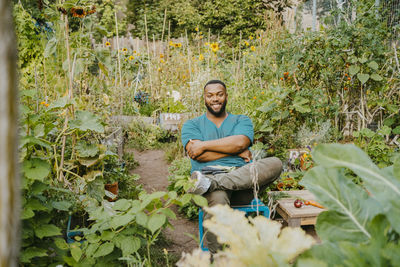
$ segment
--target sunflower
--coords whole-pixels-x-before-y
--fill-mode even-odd
[[[175,47],[173,46],[175,46],[174,42],[170,41],[169,42],[169,46]]]
[[[204,60],[204,56],[205,55],[201,54],[199,56],[199,61],[200,61]]]
[[[105,44],[106,47],[110,47],[111,45],[111,43],[107,41]]]
[[[249,42],[245,40],[244,43],[246,46],[249,46]]]
[[[132,54],[129,58],[130,61],[134,60],[135,58]]]
[[[174,47],[180,48],[182,45],[181,43],[176,43],[175,42]]]
[[[83,7],[72,7],[70,10],[71,13],[73,17],[84,18],[87,14],[87,13],[84,9]]]
[[[217,52],[219,50],[219,46],[218,43],[212,43],[210,44],[210,48],[211,48],[213,52]]]
[[[127,48],[123,48],[122,51],[123,52],[125,53],[129,50]]]
[[[250,48],[253,52],[254,51],[256,50],[255,46],[251,46]]]

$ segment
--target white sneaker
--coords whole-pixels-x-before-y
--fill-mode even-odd
[[[199,171],[194,171],[191,176],[191,180],[195,180],[195,186],[194,188],[190,190],[190,193],[201,195],[202,195],[207,192],[211,184],[211,180],[204,175]]]

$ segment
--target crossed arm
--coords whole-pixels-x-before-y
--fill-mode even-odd
[[[250,141],[248,137],[244,135],[235,135],[219,139],[207,141],[193,140],[189,141],[186,146],[186,150],[190,158],[202,162],[207,162],[219,159],[225,157],[233,155],[237,155],[243,158],[248,163],[251,159],[251,153],[248,149],[249,144],[250,146]]]

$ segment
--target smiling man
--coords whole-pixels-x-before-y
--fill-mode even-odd
[[[251,120],[246,115],[235,115],[225,111],[228,96],[225,84],[218,80],[211,80],[204,86],[204,99],[207,112],[201,116],[185,122],[182,129],[182,143],[191,160],[192,167],[191,172],[191,178],[196,182],[192,193],[203,195],[208,201],[210,207],[218,204],[237,205],[249,204],[253,198],[253,185],[249,162],[253,159],[249,148],[253,142],[254,131]],[[258,184],[260,188],[264,188],[280,176],[282,164],[278,158],[272,157],[259,160],[255,163],[258,173]],[[213,234],[207,232],[205,239],[210,252],[214,253],[220,247]],[[205,219],[210,218],[207,213]]]

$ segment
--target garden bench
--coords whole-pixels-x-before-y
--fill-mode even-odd
[[[320,208],[309,205],[308,206],[304,205],[300,208],[296,208],[294,205],[294,199],[299,198],[306,200],[315,200],[315,196],[307,190],[295,190],[291,191],[280,191],[290,196],[289,198],[284,198],[277,200],[277,207],[276,211],[290,227],[299,227],[303,225],[315,225],[316,223],[317,217],[321,212],[326,210]],[[269,192],[269,194],[273,194],[273,192]]]

